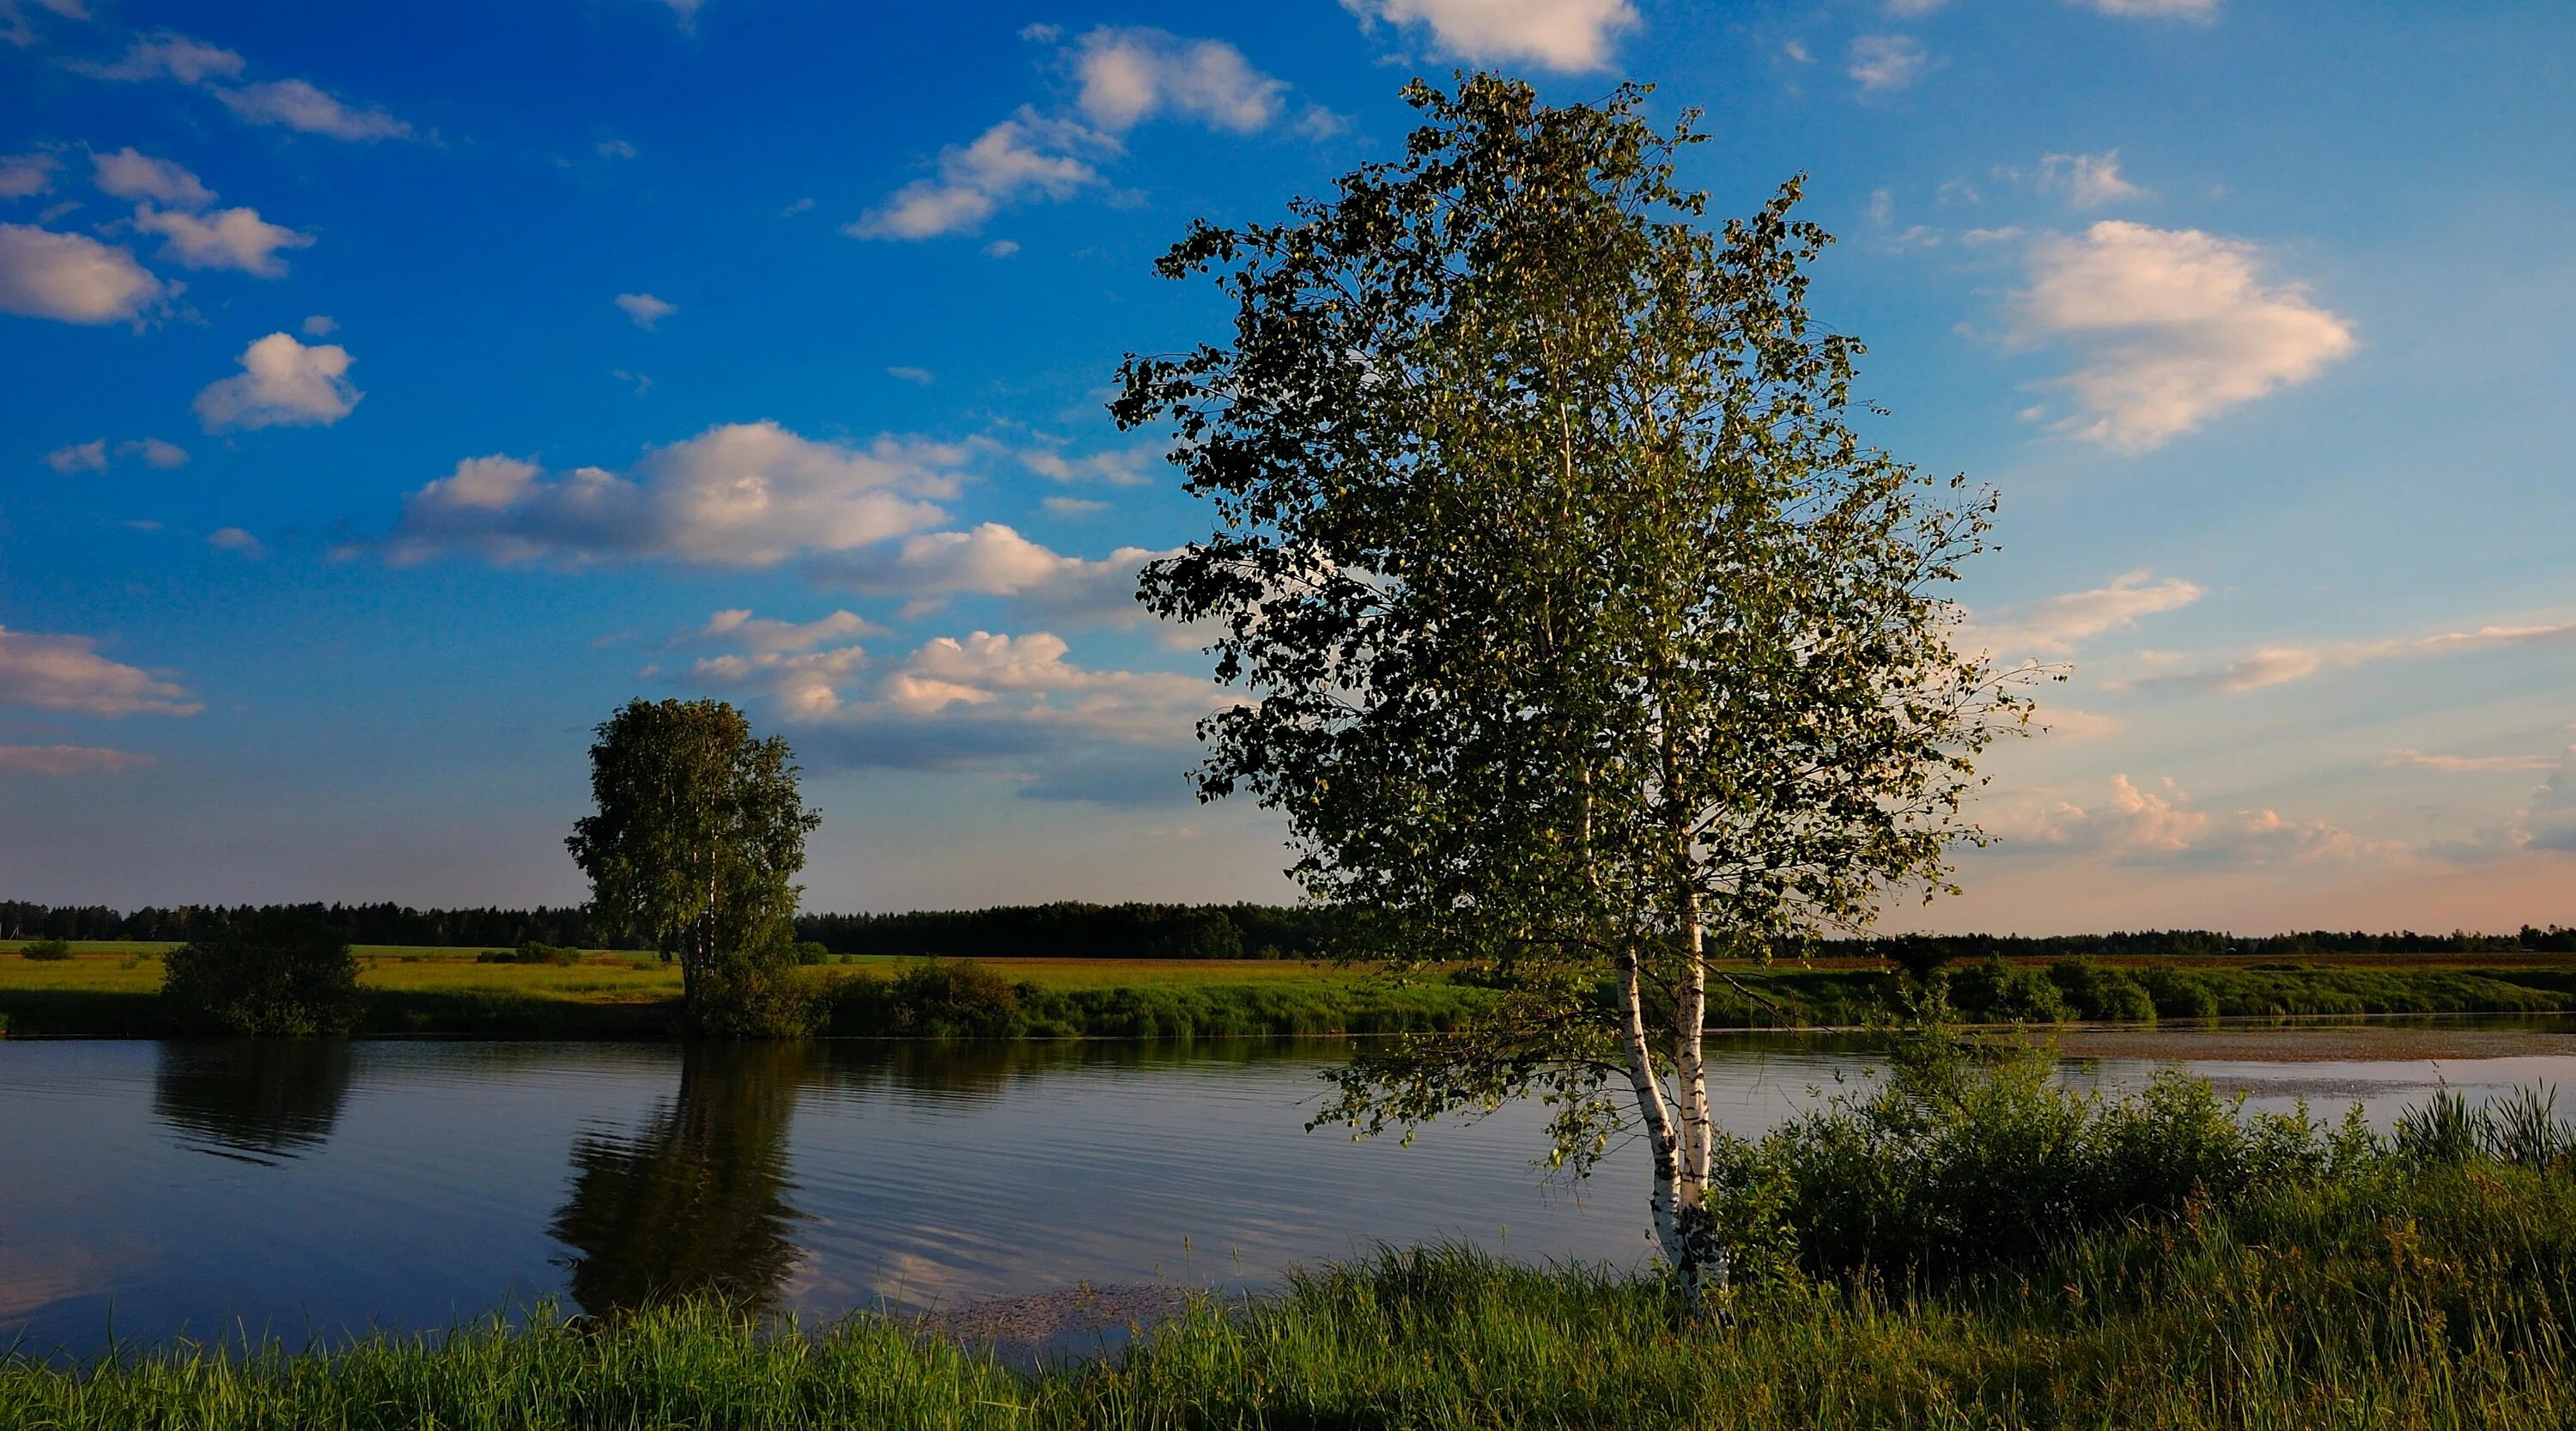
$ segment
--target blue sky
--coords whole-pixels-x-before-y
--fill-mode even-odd
[[[2004,545],[1965,584],[1971,626],[1999,655],[2072,667],[2044,696],[2048,733],[2000,752],[1979,813],[2001,843],[1963,862],[1968,895],[1891,921],[1950,928],[2475,926],[2576,920],[2576,184],[2576,10],[2524,4],[2274,4],[2251,0],[1892,0],[1820,5],[1654,0],[1307,0],[1264,7],[854,6],[739,0],[309,5],[0,0],[0,895],[109,904],[302,897],[502,904],[581,897],[561,836],[585,806],[587,728],[629,695],[723,695],[793,740],[824,818],[807,880],[811,908],[901,908],[1050,898],[1285,898],[1277,825],[1247,803],[1189,800],[1190,721],[1218,700],[1201,657],[1126,600],[1138,562],[1206,530],[1148,440],[1116,433],[1100,407],[1118,358],[1216,335],[1216,296],[1149,272],[1191,216],[1250,221],[1400,142],[1403,80],[1484,63],[1578,101],[1632,76],[1710,117],[1686,177],[1736,213],[1803,171],[1811,215],[1839,235],[1812,296],[1826,320],[1865,339],[1874,437],[1908,459],[2000,487]]]

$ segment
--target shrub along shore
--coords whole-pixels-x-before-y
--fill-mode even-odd
[[[2558,1427],[2575,1414],[2576,1132],[2538,1095],[2483,1113],[2446,1098],[2401,1120],[2393,1136],[2299,1118],[2248,1116],[2185,1079],[2112,1102],[2051,1088],[2029,1060],[1990,1069],[1939,1049],[1900,1062],[1890,1080],[1731,1150],[1718,1213],[1733,1243],[1735,1284],[1721,1306],[1693,1315],[1651,1269],[1515,1267],[1460,1248],[1415,1249],[1296,1275],[1269,1296],[1197,1304],[1104,1357],[1025,1371],[900,1319],[865,1314],[810,1332],[737,1308],[682,1302],[590,1320],[553,1317],[305,1350],[154,1348],[79,1367],[0,1359],[0,1431],[183,1426],[214,1431],[301,1427],[1011,1428],[2014,1427]]]
[[[2528,954],[2506,957],[2384,955],[2326,963],[2209,958],[2194,960],[1994,959],[1952,968],[1753,966],[1727,970],[1712,993],[1710,1026],[1735,1029],[1832,1029],[1878,1024],[1903,1013],[1926,979],[1940,985],[1953,1015],[1972,1023],[2165,1022],[2331,1015],[2544,1014],[2576,1011],[2576,955]],[[1362,970],[1304,961],[1040,958],[986,961],[838,957],[803,972],[816,993],[817,1031],[826,1035],[925,1038],[1182,1038],[1393,1033],[1446,1030],[1472,1020],[1490,996],[1483,989],[1437,977],[1397,985]],[[361,948],[358,1035],[602,1039],[662,1038],[677,1026],[678,975],[650,957],[539,947],[543,957],[461,950]],[[0,945],[0,1031],[22,1037],[162,1037],[183,1029],[160,992],[164,952],[158,946],[70,946],[23,959]]]

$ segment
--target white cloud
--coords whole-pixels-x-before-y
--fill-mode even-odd
[[[2114,776],[2107,798],[2088,806],[2061,799],[2004,814],[1989,822],[2002,850],[2017,852],[2045,849],[2099,852],[2128,863],[2205,863],[2244,866],[2403,856],[2403,845],[2367,840],[2320,820],[2293,820],[2270,809],[2252,809],[2217,815],[2193,809],[2187,795],[2169,778],[2143,789],[2124,774]]]
[[[837,610],[817,620],[799,623],[756,617],[748,608],[715,612],[704,626],[689,634],[688,640],[701,643],[723,642],[738,645],[753,653],[770,654],[809,650],[827,643],[885,634],[884,629],[847,610]]]
[[[0,199],[12,200],[36,196],[49,192],[52,187],[52,177],[60,163],[53,154],[41,152],[28,152],[0,157]]]
[[[102,471],[108,466],[107,445],[103,439],[90,442],[66,445],[46,453],[43,460],[58,473],[69,474],[80,471]]]
[[[1848,73],[1866,93],[1891,92],[1909,87],[1924,73],[1931,59],[1918,40],[1902,35],[1860,35],[1852,40]]]
[[[906,383],[927,387],[935,382],[935,375],[927,370],[916,366],[904,365],[894,365],[884,369],[888,375]]]
[[[413,137],[413,126],[381,109],[353,107],[302,79],[287,79],[237,88],[213,88],[214,95],[238,117],[252,123],[271,124],[351,142],[373,142],[384,139]]]
[[[191,210],[202,209],[217,197],[195,174],[175,162],[144,155],[129,146],[114,153],[92,154],[94,186],[112,196],[129,199],[148,199],[167,206]]]
[[[2080,236],[2043,238],[2029,252],[2029,284],[2009,301],[2015,335],[2024,342],[2059,341],[2082,353],[2082,366],[2055,384],[2069,389],[2080,412],[2061,426],[2077,436],[2127,452],[2145,451],[2198,427],[2210,417],[2286,386],[2305,383],[2357,345],[2347,322],[2313,303],[2298,284],[2267,285],[2261,277],[2262,255],[2255,246],[2193,230],[2163,230],[2124,221],[2102,221]]]
[[[1886,0],[1886,10],[1890,15],[1901,18],[1918,18],[1932,14],[1943,8],[1947,0]]]
[[[1051,515],[1063,518],[1071,518],[1092,515],[1109,510],[1110,503],[1096,500],[1063,496],[1051,496],[1041,500],[1041,508]]]
[[[504,564],[550,563],[573,566],[661,559],[702,566],[769,567],[807,553],[831,553],[870,545],[933,525],[946,515],[932,500],[953,496],[965,471],[990,445],[882,436],[867,446],[813,441],[766,421],[714,427],[694,438],[648,452],[625,477],[593,466],[550,477],[534,463],[500,455],[471,459],[407,497],[396,530],[381,546],[390,561],[411,562],[457,552]]]
[[[595,147],[595,151],[601,158],[635,159],[639,152],[633,144],[622,139],[613,139],[598,143]]]
[[[2021,606],[1999,609],[1991,619],[1975,621],[1961,632],[1962,641],[2007,659],[2029,656],[2063,656],[2079,645],[2116,630],[2131,630],[2140,617],[2183,608],[2198,600],[2203,593],[2199,586],[2178,577],[2152,581],[2150,571],[2123,573],[2105,587],[2061,594]]]
[[[276,426],[328,426],[345,417],[364,396],[345,379],[353,358],[340,345],[303,345],[288,333],[274,332],[249,344],[238,360],[245,372],[211,384],[198,394],[193,408],[208,431]]]
[[[0,42],[23,48],[36,42],[36,33],[23,8],[22,0],[0,0]],[[32,0],[37,6],[63,18],[77,20],[90,18],[82,0]]]
[[[2063,740],[2084,741],[2104,738],[2118,733],[2126,728],[2126,722],[2120,718],[2068,707],[2042,708],[2035,713],[2032,726],[2044,733]]]
[[[191,85],[202,85],[212,80],[238,77],[247,65],[240,54],[166,30],[136,39],[118,61],[105,65],[74,63],[71,68],[95,78],[119,81],[169,79]]]
[[[2392,766],[2425,769],[2446,773],[2526,772],[2555,770],[2560,763],[2560,756],[2545,754],[2531,755],[2468,756],[2424,752],[2412,749],[2397,749],[2389,752],[2385,763]]]
[[[337,331],[340,325],[336,320],[326,315],[308,315],[301,323],[301,330],[308,336],[320,337],[329,335]]]
[[[2313,647],[2271,647],[2222,666],[2105,685],[2187,685],[2241,692],[2307,679],[2326,669],[2345,669],[2388,660],[2539,646],[2576,645],[2576,620],[2532,625],[2488,625],[2469,630]]]
[[[1034,196],[1060,200],[1101,179],[1097,169],[1076,154],[1102,150],[1106,139],[1074,123],[1048,119],[1024,107],[1017,115],[991,127],[969,145],[944,148],[937,163],[937,177],[909,183],[843,230],[853,237],[916,240],[974,230],[1002,206]]]
[[[1628,0],[1343,0],[1344,6],[1368,24],[1378,21],[1427,27],[1439,50],[1471,62],[1522,61],[1566,72],[1598,70],[1610,65],[1612,37],[1638,24],[1638,13]]]
[[[991,242],[985,245],[982,250],[985,256],[996,259],[1009,257],[1021,251],[1021,245],[1015,241],[1004,239]]]
[[[625,312],[637,327],[650,331],[654,329],[660,320],[678,311],[676,306],[648,293],[620,293],[613,300],[618,308]]]
[[[143,713],[189,716],[203,709],[184,689],[145,670],[115,662],[97,654],[95,641],[85,637],[15,632],[0,627],[0,704],[114,717]]]
[[[1147,484],[1151,479],[1143,469],[1157,454],[1141,450],[1106,451],[1069,459],[1053,448],[1024,448],[1015,455],[1029,471],[1053,481],[1066,483],[1096,481],[1115,486],[1135,486]]]
[[[1185,40],[1155,29],[1101,27],[1083,36],[1074,66],[1081,83],[1077,104],[1090,123],[1111,134],[1122,133],[1166,108],[1220,130],[1245,134],[1261,131],[1278,116],[1287,84],[1252,67],[1237,48],[1220,40]]]
[[[2085,210],[2105,204],[2152,197],[2149,192],[2120,176],[2117,149],[2097,154],[2048,154],[2042,158],[2040,169],[2041,183],[2065,192],[2071,205]]]
[[[45,454],[44,461],[57,472],[68,474],[79,471],[104,471],[110,464],[109,443],[101,439],[61,447]],[[184,465],[189,459],[188,452],[157,437],[116,443],[113,454],[117,460],[140,459],[149,466],[166,469]]]
[[[96,324],[136,319],[160,303],[168,290],[124,248],[110,246],[82,235],[62,233],[26,225],[0,224],[0,311],[75,323]]]
[[[2015,225],[1990,228],[1974,228],[1967,230],[1960,235],[1960,243],[1969,246],[1980,246],[2016,240],[2024,236],[2024,230]]]
[[[144,767],[154,763],[150,755],[104,748],[63,745],[36,746],[0,745],[0,771],[55,776],[116,773]]]
[[[121,59],[108,65],[77,63],[71,68],[98,79],[134,82],[167,79],[205,91],[245,122],[275,125],[352,142],[414,137],[414,127],[379,108],[352,106],[300,78],[239,85],[226,83],[242,76],[247,64],[240,54],[166,30],[136,40]]]
[[[1015,610],[1030,619],[1064,627],[1135,624],[1152,618],[1134,597],[1141,566],[1168,553],[1123,546],[1099,561],[1059,554],[1000,523],[984,523],[971,530],[910,535],[892,549],[851,551],[817,559],[809,569],[816,580],[868,594],[905,598],[909,614],[919,614],[951,596],[972,594],[1012,598]]]
[[[267,554],[267,548],[253,534],[239,527],[224,527],[209,533],[207,543],[216,549],[231,552],[253,561],[263,560]]]
[[[165,239],[160,256],[194,269],[232,269],[267,278],[284,277],[288,266],[276,256],[279,250],[309,247],[315,240],[309,235],[263,221],[254,209],[239,207],[201,215],[173,210],[157,210],[147,204],[139,205],[133,222],[139,231],[158,234]]]
[[[173,443],[157,438],[147,438],[119,443],[115,451],[120,459],[138,458],[150,467],[167,470],[184,465],[190,460],[187,451]]]
[[[2208,22],[2217,19],[2220,0],[2074,0],[2104,14],[2126,18],[2177,19]]]

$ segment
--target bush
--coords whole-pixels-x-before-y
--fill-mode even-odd
[[[2046,972],[2073,1010],[2083,1018],[2100,1021],[2154,1023],[2159,1012],[2147,989],[2126,971],[2086,959],[2070,958],[2053,962]]]
[[[2222,1008],[2217,992],[2207,980],[2195,974],[2172,968],[2157,966],[2142,970],[2138,980],[2150,998],[2157,1016],[2164,1019],[2212,1020],[2221,1016]]]
[[[793,945],[783,940],[732,955],[700,973],[688,1013],[689,1032],[706,1037],[742,1039],[802,1038],[814,1032],[820,1013],[816,990],[798,965]]]
[[[1992,956],[1984,965],[1971,969],[1953,979],[1950,986],[1955,1004],[1961,1011],[1986,1022],[2053,1023],[2066,1021],[2072,1015],[2056,983],[2042,971],[2008,964],[1999,956]]]
[[[61,939],[42,939],[28,942],[22,946],[20,953],[22,958],[39,961],[63,961],[73,958],[73,951],[69,941]]]
[[[988,966],[972,960],[929,960],[910,968],[890,982],[864,976],[843,981],[835,988],[833,1026],[837,1031],[886,1036],[940,1039],[1013,1037],[1027,1032],[1022,1007],[1040,993],[1035,984],[1010,982]]]
[[[2016,1050],[1990,1063],[1935,1035],[1907,1046],[1875,1091],[1844,1095],[1756,1140],[1721,1143],[1711,1212],[1739,1267],[1752,1276],[1850,1277],[1869,1269],[1895,1282],[1943,1282],[2042,1255],[2071,1239],[2133,1221],[2175,1218],[2194,1206],[2223,1212],[2255,1197],[2314,1182],[2376,1148],[2368,1130],[2350,1120],[2338,1134],[2299,1116],[2242,1114],[2241,1100],[2221,1101],[2203,1081],[2165,1072],[2138,1093],[2113,1099],[2052,1084],[2053,1058],[2043,1051]]]
[[[477,955],[477,963],[484,964],[573,966],[582,962],[586,954],[581,949],[528,941],[521,944],[514,950],[487,950]]]
[[[360,1010],[357,961],[340,929],[297,911],[258,911],[243,915],[171,952],[165,962],[163,993],[184,1026],[198,1031],[243,1036],[303,1037],[346,1034],[357,1022]]]
[[[833,962],[833,957],[827,947],[818,941],[800,941],[793,946],[795,962],[801,966],[817,966]]]

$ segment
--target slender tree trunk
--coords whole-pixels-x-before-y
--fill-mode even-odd
[[[1617,960],[1624,1062],[1647,1134],[1655,1174],[1650,1189],[1650,1206],[1658,1241],[1669,1264],[1686,1273],[1689,1246],[1683,1235],[1686,1216],[1681,1206],[1681,1147],[1674,1116],[1656,1068],[1644,1011],[1640,962],[1634,947],[1623,948]]]

